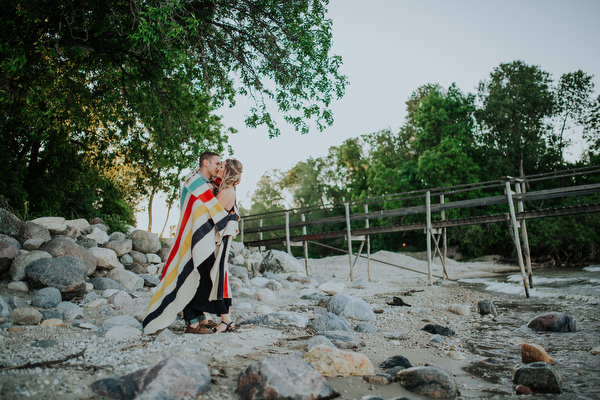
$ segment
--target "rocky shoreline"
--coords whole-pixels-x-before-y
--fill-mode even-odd
[[[280,251],[252,252],[236,243],[230,258],[231,283],[234,294],[232,314],[237,326],[236,332],[207,335],[186,334],[182,319],[154,335],[143,335],[140,323],[156,284],[170,245],[149,232],[139,231],[107,234],[108,228],[100,221],[69,221],[59,218],[22,222],[4,210],[0,210],[0,271],[5,275],[0,286],[0,399],[24,399],[195,398],[204,399],[265,398],[267,393],[302,398],[394,398],[479,397],[490,383],[467,372],[465,367],[481,358],[469,352],[465,345],[474,329],[494,323],[503,310],[495,310],[493,298],[449,281],[439,281],[427,287],[421,276],[392,268],[378,268],[370,281],[361,262],[353,282],[348,279],[348,257],[309,260],[309,277],[299,261]],[[512,386],[505,388],[504,395],[522,392],[549,393],[560,391],[561,380],[544,349],[525,347],[518,340],[511,344],[516,354],[529,357],[514,366],[527,368]],[[575,321],[569,316],[549,313],[536,330],[577,330]],[[504,265],[449,263],[457,277],[504,270]],[[399,258],[405,264],[418,261],[388,252],[379,252],[377,258]],[[534,380],[542,375],[556,385],[539,387]]]

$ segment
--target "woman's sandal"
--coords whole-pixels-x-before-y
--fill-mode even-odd
[[[185,333],[200,334],[211,334],[216,333],[216,328],[210,328],[206,327],[201,324],[201,325],[197,327],[187,326]]]
[[[217,333],[234,332],[236,328],[235,329],[234,322],[232,321],[228,323],[222,322],[218,325],[221,325],[222,324],[226,326],[224,330],[222,331],[217,330],[217,328],[211,328]]]
[[[203,327],[210,328],[214,328],[219,325],[218,324],[212,320],[210,320],[205,323],[200,322],[200,323]]]

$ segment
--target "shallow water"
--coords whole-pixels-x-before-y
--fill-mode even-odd
[[[473,363],[467,368],[468,372],[490,383],[488,399],[523,398],[514,394],[512,375],[514,368],[521,365],[520,343],[524,342],[535,343],[542,346],[555,361],[554,367],[563,377],[561,394],[528,396],[527,398],[588,399],[600,399],[600,355],[592,355],[589,350],[600,345],[600,265],[574,269],[547,269],[533,271],[534,279],[529,298],[525,297],[521,274],[511,274],[491,278],[463,279],[461,284],[477,291],[490,293],[499,314],[496,318],[484,318],[480,327],[475,327],[466,345],[472,353],[485,357],[484,361]],[[534,316],[551,311],[562,312],[571,316],[577,324],[577,331],[564,333],[531,331],[526,325]]]

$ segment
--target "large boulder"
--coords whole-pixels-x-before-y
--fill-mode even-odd
[[[520,367],[516,369],[513,375],[513,382],[518,385],[523,385],[535,392],[544,393],[561,393],[562,378],[560,374],[556,371],[546,362],[535,362]]]
[[[5,234],[12,237],[19,237],[23,233],[24,229],[23,222],[17,217],[13,214],[7,210],[0,208],[0,233]]]
[[[9,243],[4,241],[0,241],[0,273],[4,273],[10,269],[13,261],[15,259],[19,256],[20,252],[18,248],[13,245]]]
[[[569,315],[559,312],[552,312],[540,315],[528,322],[527,327],[533,330],[540,331],[567,332],[574,332],[577,330],[575,321]]]
[[[346,294],[338,293],[329,299],[327,307],[327,311],[335,314],[343,318],[366,321],[376,321],[376,317],[370,305],[360,298]]]
[[[20,241],[24,242],[29,239],[43,239],[44,243],[50,241],[52,237],[48,229],[42,226],[31,221],[24,222],[24,232],[23,236],[20,236],[19,239]]]
[[[104,244],[104,248],[113,250],[117,255],[118,257],[122,257],[122,256],[131,252],[132,250],[132,241],[129,239],[124,239],[122,240],[110,240]]]
[[[85,295],[86,289],[86,268],[82,261],[76,257],[68,255],[50,259],[45,258],[39,259],[29,264],[25,270],[27,281],[35,288],[54,287],[60,290],[63,299],[67,300]]]
[[[124,268],[123,264],[119,262],[117,255],[114,250],[107,248],[93,247],[88,249],[89,252],[96,257],[97,261],[97,267],[108,270],[116,268]]]
[[[11,279],[14,281],[21,281],[25,279],[25,268],[31,263],[39,259],[46,258],[51,259],[52,257],[49,253],[42,251],[36,250],[28,253],[22,254],[15,259],[12,264],[10,270]]]
[[[94,240],[98,245],[102,245],[108,242],[109,238],[108,234],[97,226],[93,226],[95,227],[89,227],[91,228],[91,232],[89,234],[85,235],[85,238]]]
[[[398,372],[395,378],[396,381],[407,390],[416,394],[432,398],[446,398],[455,397],[458,393],[458,388],[456,383],[449,373],[440,368],[432,366],[420,366],[405,369]]]
[[[122,285],[125,290],[130,291],[141,290],[144,286],[144,279],[140,277],[136,274],[130,271],[123,269],[119,268],[115,268],[110,271],[106,276],[106,277],[115,281]]]
[[[132,245],[133,249],[142,253],[156,253],[161,249],[161,245],[159,237],[153,233],[141,230],[136,230],[131,234],[130,238],[132,241]]]
[[[300,273],[303,269],[299,261],[292,256],[285,252],[277,250],[269,250],[264,254],[264,258],[260,264],[259,269],[260,273],[270,272],[275,273]]]
[[[75,243],[70,239],[62,236],[58,236],[41,246],[40,250],[48,253],[54,257],[67,256],[67,255],[75,257],[81,260],[84,264],[86,268],[87,274],[89,277],[96,270],[97,264],[97,259],[89,250]]]
[[[74,235],[78,237],[88,232],[90,225],[89,223],[86,219],[82,218],[78,218],[80,219],[68,220],[66,222],[67,226],[71,227],[75,229],[76,229],[76,235]]]
[[[51,235],[58,235],[66,231],[67,227],[66,220],[61,217],[43,217],[32,220],[31,222],[44,227],[49,231]]]

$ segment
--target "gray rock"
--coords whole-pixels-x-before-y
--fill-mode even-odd
[[[401,355],[396,355],[387,359],[380,364],[380,368],[386,370],[394,368],[399,366],[403,369],[411,368],[413,366],[412,365],[409,360],[405,357]]]
[[[156,254],[152,253],[147,253],[146,256],[149,264],[158,264],[162,262],[161,258]]]
[[[127,304],[133,300],[131,296],[125,291],[121,290],[114,293],[109,296],[107,300],[109,305],[110,305],[117,309],[120,309]]]
[[[90,233],[85,236],[87,239],[91,239],[95,241],[99,246],[101,246],[108,242],[108,234],[102,228],[101,230],[99,226],[90,227],[92,228],[92,229]]]
[[[45,240],[41,238],[33,238],[26,240],[23,244],[23,249],[29,251],[34,251],[39,249],[45,242]]]
[[[230,265],[229,268],[229,272],[234,276],[242,280],[242,282],[246,285],[250,285],[249,274],[248,276],[248,271],[246,268],[238,266]]]
[[[42,318],[42,314],[34,308],[28,307],[24,307],[20,308],[17,308],[13,310],[9,318],[10,322],[15,325],[36,325],[40,323]]]
[[[330,298],[328,302],[327,309],[328,311],[345,318],[366,321],[376,321],[376,317],[369,304],[363,300],[357,297],[341,293],[338,293]]]
[[[114,241],[123,241],[127,239],[127,237],[124,233],[120,232],[114,232],[109,235],[109,242]]]
[[[109,339],[118,340],[122,340],[133,339],[141,337],[143,333],[141,329],[136,328],[127,326],[123,326],[119,325],[120,326],[114,326],[108,329],[104,335],[105,338]]]
[[[244,322],[247,324],[262,325],[277,327],[291,327],[306,328],[310,322],[308,318],[302,315],[291,312],[281,311],[273,313],[264,315],[253,318]]]
[[[523,385],[538,393],[560,393],[561,391],[562,379],[559,373],[546,362],[536,362],[519,367],[514,373],[513,378],[513,382],[518,385]]]
[[[108,248],[95,247],[87,250],[96,257],[97,263],[97,268],[106,269],[111,270],[109,269],[120,268],[124,269],[124,267],[119,261],[117,255],[114,250]]]
[[[44,240],[44,243],[51,240],[51,236],[49,231],[44,227],[30,221],[26,221],[23,226],[25,231],[24,236],[19,236],[19,241],[24,242],[28,239],[33,239],[40,238]]]
[[[9,296],[6,300],[9,305],[12,309],[27,307],[29,307],[29,305],[28,301],[20,297],[14,296]]]
[[[106,319],[101,326],[107,330],[115,326],[127,326],[140,329],[142,328],[142,324],[138,320],[133,317],[129,315],[121,315],[117,316]]]
[[[169,254],[171,249],[169,248],[162,247],[161,250],[160,248],[156,254],[160,257],[161,261],[162,262],[166,262],[168,259]]]
[[[533,330],[540,331],[567,332],[577,332],[576,323],[569,315],[559,312],[551,312],[537,316],[527,323],[527,327]]]
[[[10,306],[6,299],[2,296],[0,296],[0,318],[9,318],[14,308]]]
[[[80,219],[67,220],[66,222],[67,226],[71,227],[75,229],[76,229],[76,235],[77,237],[82,235],[88,233],[88,231],[90,226],[89,222],[86,219],[82,218],[78,218]]]
[[[302,266],[299,261],[292,256],[285,252],[277,250],[269,250],[264,253],[264,257],[259,267],[259,272],[262,273],[266,272],[283,273],[298,273],[303,270]]]
[[[0,241],[8,243],[12,245],[19,250],[21,250],[21,246],[20,242],[16,239],[10,236],[3,234],[0,233]]]
[[[138,297],[133,299],[122,306],[120,311],[124,314],[134,317],[137,321],[142,321],[148,308],[150,303],[150,299]]]
[[[328,338],[322,335],[317,335],[310,338],[307,343],[307,349],[309,350],[315,346],[320,345],[324,345],[332,348],[336,348],[335,344]]]
[[[47,287],[41,289],[34,294],[31,301],[32,306],[45,309],[52,308],[56,307],[62,300],[61,291],[54,287]]]
[[[64,316],[62,311],[56,310],[39,310],[42,315],[42,321],[50,319],[56,319],[63,320]]]
[[[13,237],[19,237],[21,233],[24,229],[22,221],[13,214],[7,210],[0,208],[0,233]]]
[[[157,235],[153,233],[141,230],[136,230],[131,234],[130,238],[132,241],[132,245],[133,249],[142,253],[155,253],[161,249],[161,244],[159,239]]]
[[[87,281],[94,286],[94,289],[102,291],[109,289],[124,290],[123,286],[115,280],[109,278],[103,277],[98,277],[94,278],[91,278]]]
[[[448,336],[452,336],[456,333],[452,329],[448,327],[444,327],[438,324],[427,324],[421,329],[432,334],[437,335]]]
[[[28,282],[20,281],[13,281],[15,282],[10,282],[7,287],[8,290],[16,291],[25,293],[29,292],[29,287],[27,283]]]
[[[59,235],[66,231],[67,227],[66,220],[61,217],[43,217],[32,220],[31,222],[44,227],[49,231],[51,235]]]
[[[56,306],[57,310],[61,311],[63,315],[63,320],[69,322],[79,319],[84,317],[83,309],[78,305],[67,301],[63,301]]]
[[[86,283],[85,278],[86,272],[86,268],[83,262],[79,259],[72,256],[62,256],[51,259],[40,259],[33,262],[28,265],[25,270],[27,281],[35,288],[54,287],[60,290],[63,298],[69,300],[73,298],[83,296],[86,291]]]
[[[239,374],[237,391],[242,399],[328,399],[337,397],[338,393],[333,388],[327,384],[326,379],[309,363],[299,357],[289,356],[269,357],[249,365]]]
[[[120,258],[120,262],[124,265],[127,266],[133,264],[134,261],[130,254],[125,254]]]
[[[141,264],[148,264],[148,262],[147,258],[145,254],[135,250],[133,250],[128,254],[132,257],[133,261],[133,262]]]
[[[82,298],[81,304],[86,304],[98,299],[102,299],[101,298],[96,292],[91,291],[87,293],[86,294],[83,299]]]
[[[121,284],[126,290],[131,292],[133,291],[142,289],[144,286],[144,279],[140,277],[134,273],[124,269],[117,268],[110,270],[106,277],[114,280]]]
[[[319,316],[312,321],[311,325],[314,330],[318,332],[331,331],[341,331],[350,332],[350,323],[346,320],[342,318],[335,314],[329,312]]]
[[[44,348],[44,349],[53,347],[59,344],[58,343],[58,342],[54,340],[50,339],[39,339],[41,340],[36,340],[30,344],[33,347]]]
[[[62,237],[56,237],[43,245],[40,250],[48,253],[55,258],[63,256],[72,256],[81,260],[84,264],[86,268],[86,273],[89,277],[95,270],[97,265],[96,257],[93,256],[88,249],[78,245],[68,238]]]
[[[263,277],[257,277],[250,279],[250,281],[251,285],[256,287],[261,288],[265,286],[269,281],[267,278]]]
[[[77,241],[77,244],[87,249],[98,247],[98,243],[93,239],[85,237]]]
[[[25,279],[25,268],[31,263],[36,260],[45,258],[49,259],[53,258],[49,253],[42,251],[32,251],[26,254],[22,254],[14,260],[10,269],[10,274],[13,281],[21,281]]]
[[[384,338],[391,340],[406,340],[410,339],[410,335],[406,332],[389,332],[384,334]]]
[[[9,243],[8,242],[0,241],[0,274],[10,270],[13,260],[17,258],[20,254],[20,250],[16,247]]]
[[[131,263],[133,264],[127,265],[126,264],[125,269],[132,272],[137,275],[149,273],[148,268],[143,265],[136,262]]]
[[[129,239],[124,239],[122,240],[113,240],[109,241],[103,245],[104,248],[112,250],[116,253],[119,258],[131,252],[132,250],[132,241]]]
[[[395,378],[405,389],[418,395],[434,398],[444,398],[455,397],[458,393],[458,389],[455,381],[448,373],[440,368],[429,366],[421,366],[419,367],[412,367],[398,372]]]
[[[332,341],[337,348],[344,349],[359,348],[365,346],[365,341],[361,339],[346,331],[325,331],[319,333]]]
[[[159,284],[160,280],[158,277],[148,274],[141,274],[139,275],[144,281],[144,286],[147,287],[155,287]]]
[[[382,332],[380,328],[371,324],[364,322],[359,322],[354,328],[355,331],[361,333],[377,333]]]
[[[497,316],[497,311],[496,311],[494,303],[490,300],[489,299],[485,299],[478,302],[478,309],[479,313],[483,316],[483,315],[492,314],[493,316]]]
[[[280,291],[283,287],[281,283],[275,280],[269,280],[265,286],[265,288],[269,289],[272,291]]]

